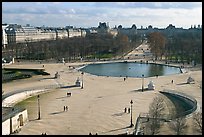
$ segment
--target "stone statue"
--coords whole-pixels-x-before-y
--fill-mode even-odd
[[[148,85],[148,89],[150,90],[154,90],[155,88],[155,84],[154,86],[153,81],[150,81]]]
[[[81,83],[79,77],[78,77],[75,83],[76,86],[79,87],[81,86]]]
[[[191,84],[189,83],[194,82],[194,80],[190,75],[187,80],[187,84]]]
[[[60,76],[58,72],[55,73],[55,78],[60,78]]]

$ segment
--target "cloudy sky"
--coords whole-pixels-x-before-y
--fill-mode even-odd
[[[191,25],[195,25],[202,24],[202,2],[138,2],[2,2],[2,23],[12,23],[24,25],[29,24],[33,26],[39,26],[46,25],[44,26],[62,27],[70,25],[77,27],[97,27],[100,22],[109,22],[110,27],[121,25],[125,28],[126,27],[131,27],[134,23],[139,29],[141,26],[146,27],[149,25],[159,28],[166,28],[169,24],[173,24],[177,27],[190,28]]]

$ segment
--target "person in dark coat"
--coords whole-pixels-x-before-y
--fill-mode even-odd
[[[130,113],[130,108],[128,108],[128,113]]]
[[[126,113],[127,109],[125,106],[124,112]]]

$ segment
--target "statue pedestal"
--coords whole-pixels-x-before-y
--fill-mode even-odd
[[[60,76],[58,72],[56,72],[55,75],[55,79],[61,78],[60,77]]]
[[[151,80],[148,85],[148,90],[154,90],[155,88],[155,86]]]
[[[76,86],[79,87],[81,86],[81,82],[80,81],[78,77],[75,83]]]
[[[187,82],[189,84],[192,82],[194,82],[194,79],[192,77],[188,77]]]

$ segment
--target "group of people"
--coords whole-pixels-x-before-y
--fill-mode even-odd
[[[64,111],[68,111],[68,106],[64,106]]]
[[[91,131],[89,134],[90,135],[92,135]],[[97,133],[94,135],[99,135]]]
[[[47,132],[40,134],[42,135],[48,135],[45,133]]]
[[[130,108],[126,108],[125,106],[124,112],[126,113],[126,112],[130,113]]]
[[[72,95],[71,94],[70,92],[67,92],[67,97]]]

